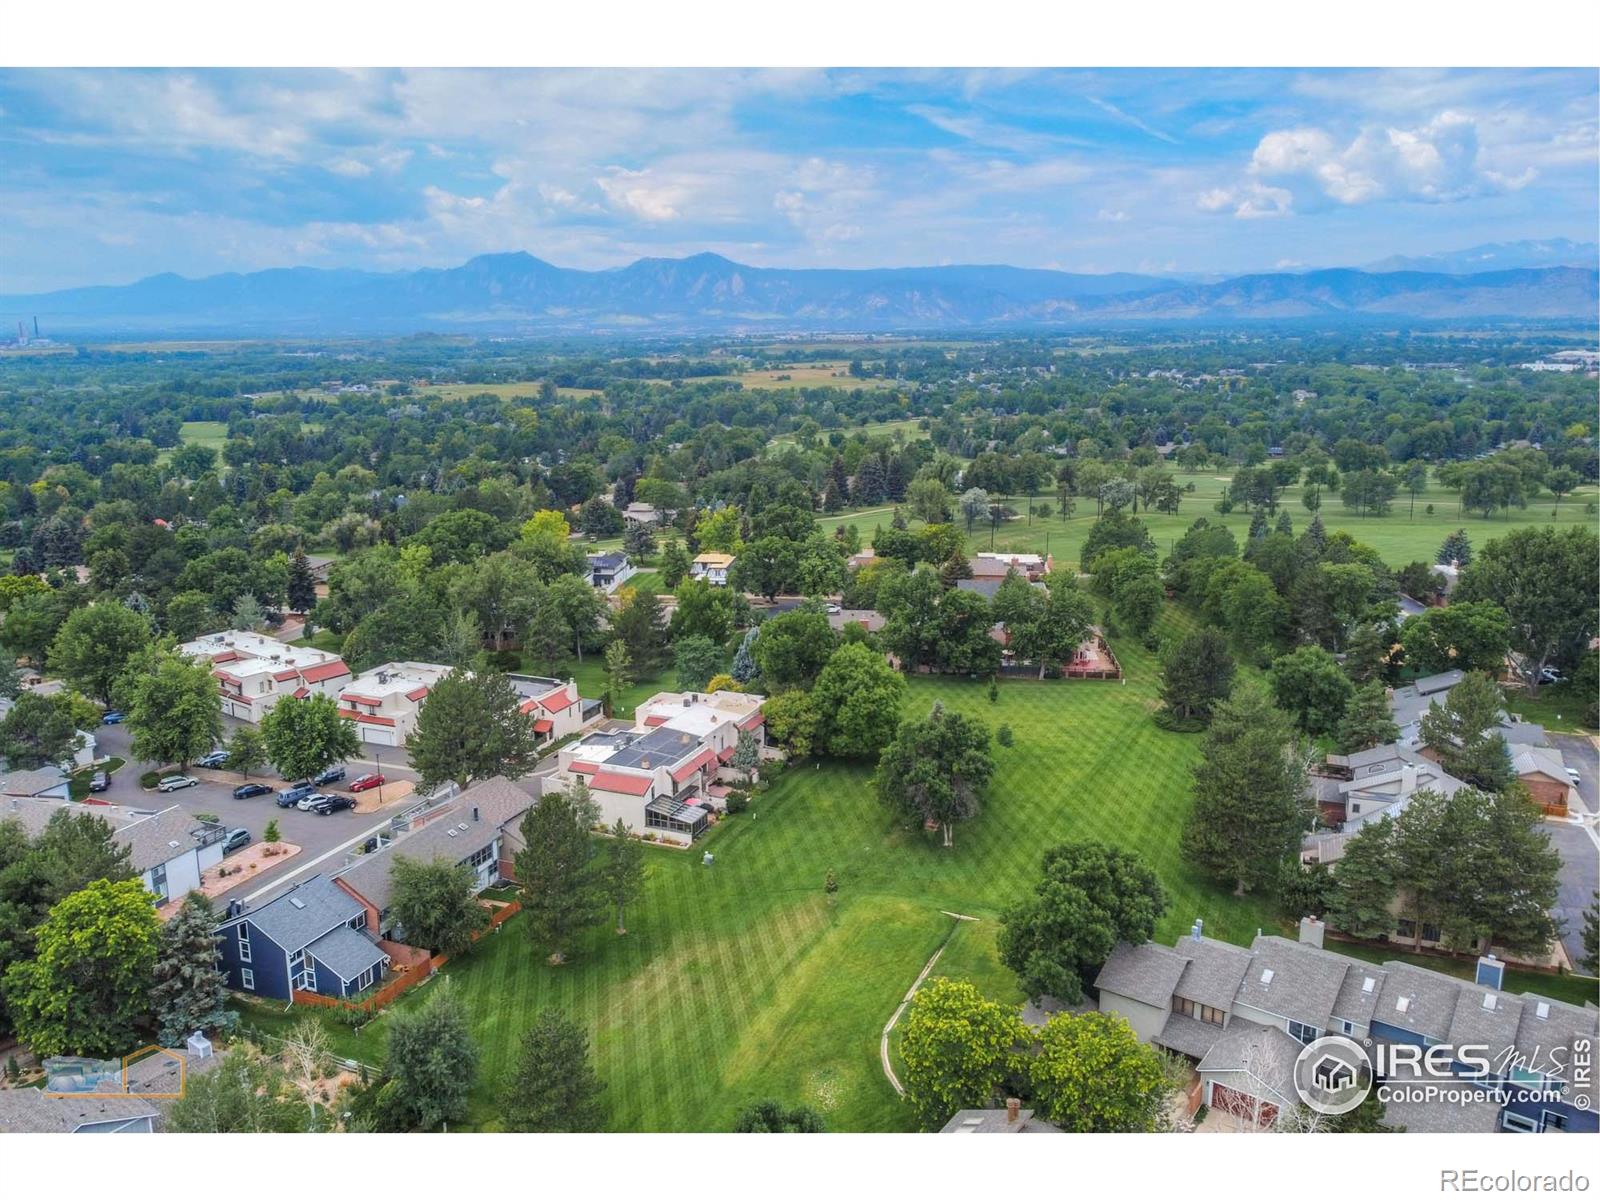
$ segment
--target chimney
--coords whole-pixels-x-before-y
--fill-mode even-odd
[[[472,818],[474,823],[480,822],[480,812],[479,807],[475,805],[472,809]]]
[[[1198,942],[1202,941],[1203,933],[1203,920],[1197,917],[1193,923],[1191,929],[1191,940]]]
[[[1299,927],[1299,943],[1319,948],[1323,948],[1325,928],[1323,924],[1315,915],[1300,918]]]
[[[1020,1119],[1020,1099],[1015,1097],[1007,1098],[1006,1104],[1007,1124],[1016,1124]]]
[[[1402,767],[1400,783],[1402,797],[1415,791],[1417,786],[1417,765],[1412,761],[1406,761]]]

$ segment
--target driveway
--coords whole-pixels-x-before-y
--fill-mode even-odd
[[[1584,806],[1590,814],[1600,813],[1600,752],[1589,737],[1569,734],[1550,734],[1550,740],[1552,745],[1562,753],[1566,765],[1578,771],[1580,778],[1576,788]]]
[[[92,798],[133,808],[159,810],[176,805],[189,814],[211,814],[228,829],[246,828],[256,842],[262,841],[267,822],[276,819],[281,840],[301,847],[301,852],[269,869],[250,872],[231,893],[242,895],[301,874],[310,863],[342,865],[344,856],[332,852],[359,844],[405,807],[404,802],[381,811],[358,814],[353,809],[325,816],[275,806],[273,794],[240,801],[232,797],[232,787],[243,778],[222,772],[204,772],[226,782],[204,779],[196,786],[164,794],[139,788],[138,779],[143,772],[154,767],[130,758],[130,735],[125,725],[103,726],[95,732],[101,753],[126,758],[127,764],[112,775],[110,789]],[[387,760],[381,766],[387,777],[416,779],[414,773]],[[350,777],[376,768],[364,760],[351,759],[346,766]],[[286,786],[271,770],[250,778],[276,788]],[[386,751],[398,757],[402,751]]]
[[[1583,956],[1582,935],[1583,912],[1594,896],[1600,875],[1600,848],[1597,844],[1593,824],[1582,825],[1568,821],[1551,821],[1544,823],[1561,858],[1557,905],[1551,910],[1553,915],[1565,923],[1562,939],[1570,958],[1576,963]]]

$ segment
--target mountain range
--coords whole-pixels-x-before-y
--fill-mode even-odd
[[[64,336],[111,333],[312,336],[438,332],[535,334],[942,330],[1079,326],[1136,322],[1225,322],[1251,320],[1374,321],[1505,318],[1594,320],[1600,284],[1590,245],[1586,265],[1523,266],[1467,273],[1444,269],[1337,269],[1246,275],[1208,283],[1136,274],[1091,274],[981,265],[882,269],[795,269],[750,267],[713,254],[639,260],[625,267],[593,271],[561,268],[522,252],[477,256],[459,267],[388,272],[299,267],[191,279],[166,273],[121,286],[86,287],[33,295],[0,296],[0,329],[37,316],[43,333]],[[1584,247],[1564,242],[1555,257],[1584,260]]]

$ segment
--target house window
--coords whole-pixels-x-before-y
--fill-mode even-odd
[[[255,983],[253,970],[246,968],[241,968],[240,975],[241,985],[242,989],[254,991],[255,987]]]
[[[1346,1019],[1340,1019],[1340,1026],[1341,1032],[1346,1035],[1352,1035],[1355,1031],[1355,1023]]]
[[[1568,1117],[1561,1113],[1549,1110],[1542,1110],[1542,1119],[1543,1131],[1548,1132],[1552,1131],[1565,1132],[1568,1127]]]
[[[1225,1018],[1221,1009],[1199,1004],[1191,1000],[1174,996],[1173,1011],[1206,1023],[1223,1026]]]
[[[1507,1110],[1502,1112],[1502,1127],[1509,1130],[1520,1132],[1538,1132],[1539,1128],[1538,1124],[1533,1118]]]
[[[248,937],[248,927],[241,925],[238,929],[238,957],[241,963],[252,963],[251,945]]]
[[[350,928],[359,930],[365,928],[367,921],[365,912],[364,911],[350,922]]]
[[[167,877],[166,864],[161,864],[152,868],[150,874],[151,890],[163,901],[168,900]]]
[[[490,844],[481,848],[472,854],[467,861],[468,866],[475,869],[489,863],[494,857],[494,845]]]
[[[1288,1031],[1291,1037],[1304,1044],[1308,1045],[1320,1036],[1320,1029],[1295,1021],[1290,1020],[1288,1024]]]

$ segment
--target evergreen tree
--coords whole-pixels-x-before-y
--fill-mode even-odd
[[[606,709],[609,714],[615,714],[620,708],[623,695],[634,681],[633,666],[631,655],[625,642],[617,638],[608,644],[605,651]]]
[[[1432,703],[1420,722],[1420,735],[1424,746],[1433,751],[1449,773],[1477,787],[1503,791],[1514,779],[1507,743],[1498,728],[1504,701],[1499,688],[1486,673],[1469,671],[1447,695],[1443,704]]]
[[[1295,853],[1308,822],[1304,794],[1304,770],[1295,756],[1291,727],[1263,688],[1252,683],[1238,686],[1228,700],[1217,707],[1194,773],[1195,789],[1193,807],[1183,837],[1183,848],[1189,860],[1221,882],[1233,884],[1236,896],[1275,879],[1281,862]]]
[[[1582,941],[1584,952],[1581,964],[1583,970],[1590,975],[1600,974],[1600,891],[1593,895],[1590,903],[1585,909],[1583,915]]]
[[[1436,561],[1442,565],[1455,564],[1460,567],[1465,567],[1472,561],[1473,553],[1470,539],[1464,530],[1458,529],[1446,537],[1437,554]]]
[[[1334,887],[1327,914],[1330,924],[1356,937],[1377,938],[1391,935],[1396,925],[1390,906],[1397,895],[1393,861],[1394,823],[1392,818],[1385,817],[1367,824],[1345,843],[1342,855],[1333,866]]]
[[[315,577],[309,559],[302,548],[297,548],[290,559],[287,589],[287,604],[291,611],[308,615],[317,602]]]
[[[519,829],[524,846],[515,856],[516,879],[522,884],[523,925],[532,943],[548,951],[552,964],[564,963],[574,935],[601,919],[606,901],[594,868],[595,847],[590,832],[599,819],[599,810],[580,779],[567,791],[546,792],[524,816]]]
[[[452,781],[464,789],[473,782],[498,776],[519,777],[531,768],[538,759],[537,741],[530,720],[520,711],[521,699],[506,675],[490,671],[468,673],[457,669],[444,676],[432,689],[418,712],[416,728],[408,742],[411,762],[426,786]]]
[[[623,935],[627,932],[624,922],[626,906],[639,898],[643,890],[645,871],[643,848],[630,834],[625,822],[620,817],[612,828],[598,872],[599,886],[615,910],[617,935]]]
[[[1345,672],[1354,684],[1361,685],[1382,678],[1387,669],[1394,640],[1390,629],[1380,624],[1368,622],[1357,625],[1351,632],[1347,644],[1344,665]]]
[[[1339,754],[1351,754],[1397,741],[1399,737],[1399,729],[1391,716],[1386,690],[1380,681],[1374,680],[1357,690],[1352,697],[1338,726],[1336,740]]]
[[[200,892],[189,892],[177,912],[162,928],[150,995],[161,1046],[179,1047],[191,1033],[229,1027],[232,1015],[226,1008],[226,978],[217,966],[216,913],[209,900]]]
[[[385,1103],[391,1127],[406,1130],[433,1130],[465,1117],[478,1062],[478,1051],[471,1038],[467,1011],[446,977],[431,985],[426,1000],[418,1007],[397,1007],[386,1014]]]
[[[583,1030],[559,1009],[540,1010],[522,1036],[516,1062],[501,1091],[501,1110],[506,1130],[521,1132],[596,1132],[604,1128],[605,1114],[601,1096],[605,1087],[590,1064],[588,1039]]]
[[[1195,629],[1178,642],[1170,645],[1162,656],[1161,698],[1168,712],[1182,721],[1209,721],[1216,705],[1225,699],[1232,690],[1235,666],[1226,637],[1219,629],[1208,625]]]
[[[787,1108],[778,1100],[766,1099],[742,1107],[736,1115],[732,1131],[737,1133],[826,1133],[826,1126],[822,1116],[813,1109],[803,1105]]]
[[[745,633],[734,656],[730,672],[734,680],[742,685],[750,682],[757,675],[757,668],[753,653],[753,646],[760,632],[760,626],[751,626]]]

